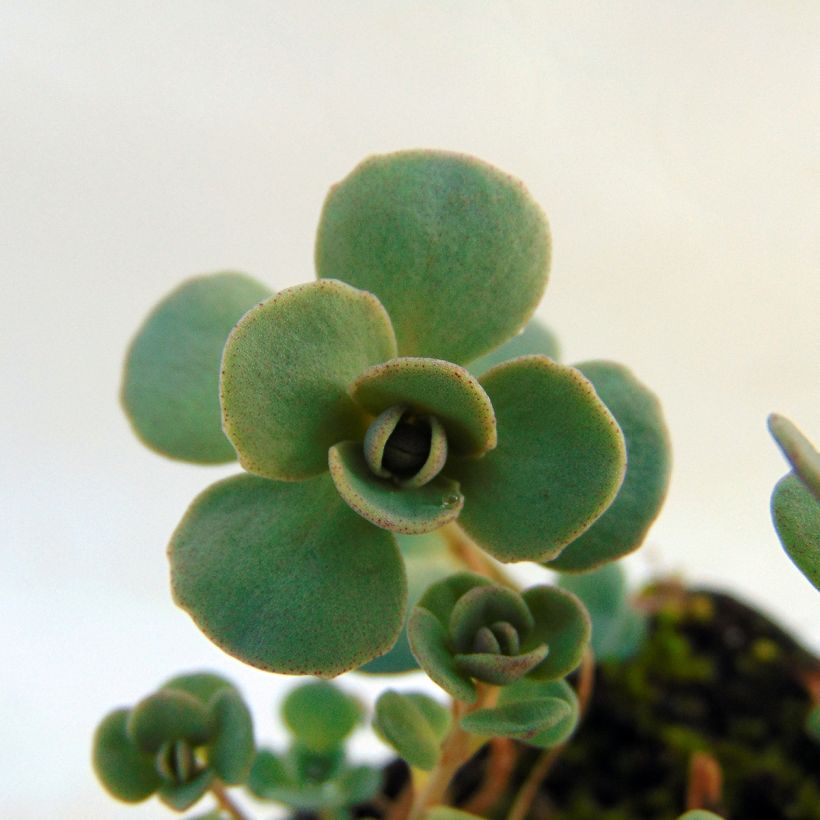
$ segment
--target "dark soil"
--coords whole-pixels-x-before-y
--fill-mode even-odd
[[[722,769],[722,795],[712,809],[732,820],[820,820],[820,745],[805,732],[805,721],[810,707],[809,680],[820,681],[820,663],[767,618],[731,597],[714,591],[663,593],[661,610],[651,617],[648,642],[636,657],[626,662],[598,664],[590,708],[577,732],[547,776],[528,816],[533,820],[672,820],[685,811],[689,765],[694,752],[708,752]],[[487,747],[461,769],[453,787],[454,804],[466,807],[485,778]],[[517,789],[540,752],[521,744],[510,786],[487,816],[503,819]],[[406,783],[407,769],[399,760],[385,768],[385,796],[392,799]],[[378,804],[356,807],[355,817],[383,817]]]

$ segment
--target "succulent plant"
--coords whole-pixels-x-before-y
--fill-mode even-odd
[[[169,807],[179,811],[187,809],[218,784],[241,785],[249,776],[254,754],[253,728],[249,711],[233,685],[219,676],[209,673],[195,673],[175,677],[131,708],[120,708],[109,713],[99,725],[94,739],[93,760],[99,778],[112,795],[126,802],[140,802],[155,794]]]
[[[603,361],[571,368],[548,357],[556,348],[549,332],[532,323],[520,337],[546,285],[551,249],[545,216],[519,182],[478,160],[445,152],[411,151],[368,159],[331,190],[321,214],[316,249],[318,280],[268,297],[266,288],[235,272],[194,279],[168,297],[148,319],[131,346],[122,397],[135,429],[151,446],[173,457],[202,462],[225,461],[234,450],[247,473],[215,484],[197,498],[174,534],[169,549],[174,597],[213,641],[247,663],[277,672],[331,676],[356,667],[391,649],[405,621],[407,580],[396,538],[439,531],[453,522],[490,556],[501,561],[542,561],[576,572],[634,550],[660,507],[668,476],[668,446],[656,400],[627,370]]]
[[[665,498],[670,472],[669,440],[658,400],[627,368],[606,360],[563,365],[556,336],[533,315],[547,283],[552,243],[544,214],[520,182],[478,159],[441,151],[409,151],[369,158],[331,189],[322,209],[315,250],[317,280],[276,292],[238,271],[192,277],[160,302],[136,334],[128,353],[120,398],[141,441],[167,457],[202,464],[238,462],[245,471],[210,486],[194,500],[169,541],[173,597],[212,641],[239,660],[268,671],[328,678],[353,669],[395,673],[419,667],[453,699],[449,707],[422,693],[387,690],[377,700],[372,724],[378,736],[411,766],[411,789],[396,798],[396,818],[438,820],[478,816],[445,805],[449,786],[459,766],[489,739],[520,740],[543,751],[545,764],[570,740],[589,698],[594,650],[603,660],[628,658],[644,640],[645,618],[630,607],[621,570],[610,563],[639,547]],[[210,789],[218,803],[211,817],[245,818],[222,786],[245,785],[255,797],[341,820],[380,787],[378,770],[349,764],[344,743],[363,717],[361,704],[325,680],[298,686],[285,700],[280,714],[292,737],[287,750],[254,749],[250,718],[235,689],[214,675],[178,677],[133,708],[110,713],[97,732],[94,755],[97,772],[111,793],[129,802],[157,794],[172,808],[184,810]],[[501,565],[521,561],[562,573],[559,584],[518,587]],[[511,817],[523,817],[529,803],[524,786]]]

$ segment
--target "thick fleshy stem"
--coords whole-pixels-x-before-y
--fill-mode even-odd
[[[228,793],[223,783],[219,780],[214,779],[209,789],[222,810],[235,820],[250,820],[247,816],[233,800]]]
[[[516,748],[511,739],[504,737],[495,737],[490,740],[488,757],[482,784],[477,792],[472,795],[467,803],[461,808],[465,811],[480,817],[485,817],[500,799],[506,789],[518,756]]]
[[[521,587],[479,548],[459,526],[455,521],[443,526],[439,532],[445,540],[451,553],[470,570],[489,578],[499,584],[519,592]]]
[[[477,683],[478,696],[474,704],[466,704],[460,701],[454,701],[452,708],[453,718],[452,727],[442,743],[439,761],[423,787],[417,794],[412,808],[408,816],[408,820],[420,820],[430,808],[443,802],[450,784],[457,771],[476,750],[475,737],[461,728],[460,721],[462,717],[480,708],[494,706],[499,694],[498,687]]]
[[[549,749],[544,750],[537,759],[519,790],[507,815],[505,820],[525,820],[541,784],[568,744],[565,742]],[[579,705],[579,720],[583,717],[588,707],[592,695],[595,665],[592,650],[588,647],[585,652],[579,670],[578,686],[576,693]]]

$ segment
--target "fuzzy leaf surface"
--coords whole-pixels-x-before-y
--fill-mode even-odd
[[[106,790],[116,798],[125,802],[135,803],[146,799],[156,791],[161,781],[154,764],[154,757],[139,748],[127,732],[129,709],[118,709],[107,715],[99,725],[94,736],[92,757],[95,771]]]
[[[365,409],[376,415],[393,405],[402,404],[408,405],[416,412],[436,416],[445,428],[450,450],[465,455],[479,455],[496,446],[496,425],[494,412],[488,396],[476,379],[464,368],[446,361],[426,358],[404,357],[394,359],[369,368],[353,384],[350,395]]]
[[[507,340],[529,320],[546,286],[550,255],[550,238],[545,216],[521,183],[480,160],[456,154],[430,151],[409,151],[368,158],[330,190],[322,211],[316,245],[317,275],[339,279],[378,295],[393,319],[401,355],[435,357],[458,363],[468,362]]]
[[[305,683],[291,690],[282,705],[282,716],[287,726],[302,745],[316,752],[328,752],[340,746],[362,718],[362,708],[358,702],[335,685],[322,681]]]
[[[362,412],[347,394],[348,385],[366,368],[396,355],[395,339],[389,318],[376,297],[340,282],[325,280],[287,289],[247,313],[229,336],[222,360],[221,395],[224,429],[234,446],[243,467],[253,473],[277,480],[301,480],[326,471],[328,447],[342,440],[362,437],[366,421]]]
[[[577,698],[573,690],[565,680],[540,681],[529,678],[524,678],[500,690],[498,704],[503,706],[515,702],[522,702],[547,698],[557,698],[566,702],[570,711],[563,719],[525,740],[529,745],[544,748],[550,748],[566,741],[573,733],[577,725],[579,717],[579,707]]]
[[[169,550],[174,598],[213,642],[245,663],[273,672],[331,677],[355,667],[389,649],[402,627],[406,597],[406,581],[400,555],[391,535],[370,525],[343,504],[328,475],[297,483],[275,482],[242,474],[211,486],[194,501],[172,537]]]
[[[820,591],[820,503],[806,484],[793,472],[780,480],[775,487],[771,502],[771,508],[774,524],[782,544],[790,559],[813,585]]]
[[[666,496],[671,469],[671,449],[667,430],[659,400],[628,369],[612,362],[597,361],[575,365],[590,382],[621,428],[625,439],[627,466],[623,482],[614,501],[586,532],[567,546],[548,566],[559,571],[584,571],[621,557],[637,549],[642,543]]]
[[[434,614],[419,604],[412,611],[408,624],[408,636],[411,649],[420,666],[431,679],[455,699],[470,703],[475,701],[477,694],[475,685],[469,676],[459,669],[449,648],[447,633],[444,627]]]
[[[468,366],[469,371],[478,377],[496,365],[500,364],[523,355],[530,355],[534,354],[543,355],[555,361],[560,361],[560,346],[556,335],[538,319],[533,318],[521,332],[491,352],[471,362]]]
[[[417,702],[394,690],[387,690],[377,699],[373,725],[378,734],[405,760],[412,766],[428,771],[432,770],[438,761],[440,750],[440,738],[428,720],[425,713],[419,706]]]
[[[377,527],[394,532],[412,535],[430,532],[441,527],[458,516],[464,502],[458,483],[440,475],[420,487],[402,487],[387,479],[380,478],[373,474],[368,466],[360,442],[342,442],[330,448],[328,456],[331,477],[341,498],[357,513]]]
[[[231,329],[248,310],[272,294],[268,288],[243,274],[226,272],[192,278],[185,282],[161,301],[148,316],[131,343],[127,354],[121,390],[121,401],[136,433],[147,446],[171,458],[200,463],[220,463],[232,461],[236,457],[233,448],[223,433],[219,400],[219,374],[222,351]]]
[[[458,522],[480,547],[501,561],[542,560],[556,558],[563,548],[591,526],[612,502],[620,486],[625,470],[625,447],[621,430],[587,379],[578,370],[557,364],[542,356],[527,356],[502,364],[487,372],[480,380],[492,401],[498,424],[498,447],[479,459],[455,461],[447,466],[448,473],[460,481],[466,501]]]
[[[480,709],[466,715],[461,720],[461,727],[466,731],[483,736],[498,736],[526,740],[561,723],[570,713],[570,707],[562,698],[546,697],[538,699],[511,702],[491,708]]]
[[[543,661],[531,671],[530,676],[542,680],[554,680],[563,677],[577,667],[590,640],[591,629],[590,618],[583,604],[572,594],[555,587],[545,586],[535,586],[523,592],[522,596],[534,619],[534,626],[521,649],[527,650],[544,643],[549,647],[549,653]]]

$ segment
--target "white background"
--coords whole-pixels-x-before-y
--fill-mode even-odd
[[[643,551],[629,561],[633,573],[680,572],[689,580],[731,587],[820,647],[818,596],[783,555],[769,521],[770,489],[786,468],[764,426],[772,409],[791,415],[815,440],[820,432],[818,354],[820,167],[820,6],[813,0],[647,2],[193,2],[0,2],[0,230],[2,400],[2,702],[2,807],[7,817],[116,818],[166,816],[155,801],[133,810],[109,801],[93,779],[88,762],[91,731],[105,710],[139,699],[174,671],[205,667],[225,670],[254,700],[260,738],[277,738],[270,706],[293,681],[244,668],[209,645],[170,600],[164,551],[167,538],[194,494],[232,469],[201,469],[165,461],[138,445],[116,403],[123,349],[147,310],[184,276],[227,268],[245,270],[278,289],[313,277],[311,245],[326,189],[368,154],[410,147],[438,147],[473,153],[522,178],[550,216],[554,239],[554,272],[539,314],[560,333],[568,362],[604,356],[629,364],[663,399],[675,448],[675,471],[668,502]],[[358,748],[379,754],[362,736]]]

